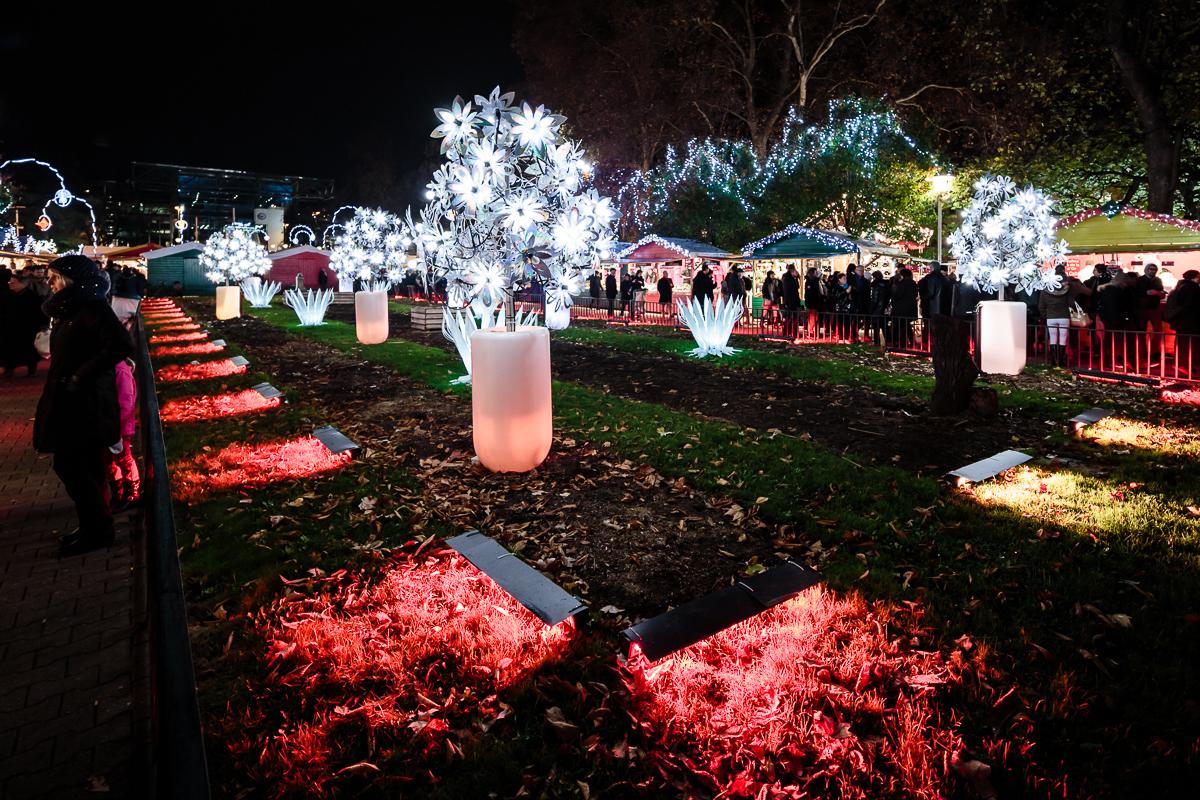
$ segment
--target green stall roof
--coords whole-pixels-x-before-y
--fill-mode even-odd
[[[1110,219],[1097,208],[1065,219],[1060,223],[1059,234],[1067,243],[1071,254],[1158,252],[1200,250],[1200,231],[1196,223],[1132,209],[1122,209]]]
[[[859,248],[855,242],[846,236],[793,224],[763,239],[745,246],[742,251],[745,258],[755,260],[823,258],[857,252]]]

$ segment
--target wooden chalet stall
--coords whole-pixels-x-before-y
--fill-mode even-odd
[[[1146,265],[1155,264],[1161,268],[1159,274],[1167,291],[1171,290],[1184,271],[1200,268],[1200,222],[1124,207],[1107,206],[1087,210],[1064,218],[1058,222],[1058,233],[1067,242],[1069,250],[1067,266],[1069,274],[1085,279],[1091,276],[1096,264],[1118,265],[1122,270],[1141,273]]]
[[[657,283],[664,273],[674,282],[673,296],[685,297],[690,294],[692,279],[705,263],[711,265],[718,287],[734,255],[710,244],[689,239],[648,235],[618,253],[621,272],[642,270],[647,288],[647,299],[658,300]]]
[[[330,252],[308,245],[292,247],[269,254],[268,258],[271,262],[271,267],[264,279],[277,282],[285,288],[295,288],[320,289],[319,272],[323,270],[328,278],[327,288],[339,291],[338,277],[329,266]]]

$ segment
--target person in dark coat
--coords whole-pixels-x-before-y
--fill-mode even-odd
[[[605,292],[608,303],[608,316],[613,317],[615,301],[618,293],[618,287],[615,275],[615,270],[610,268],[605,279]]]
[[[807,327],[814,338],[818,336],[821,319],[827,304],[824,284],[816,267],[809,267],[804,278],[804,289],[803,302],[806,313],[806,319]]]
[[[784,335],[793,339],[797,336],[799,316],[801,311],[800,280],[795,264],[788,264],[787,269],[781,281],[781,296],[780,301],[783,309]]]
[[[1180,280],[1168,297],[1163,312],[1164,318],[1176,333],[1175,363],[1178,374],[1193,377],[1200,376],[1200,271],[1189,270],[1184,272]]]
[[[762,294],[763,302],[762,311],[765,324],[772,324],[781,301],[782,293],[782,282],[775,277],[775,272],[769,270],[762,286]]]
[[[326,272],[323,268],[319,268],[317,276],[317,280],[318,288],[322,290],[326,289],[329,283],[329,279]]]
[[[947,274],[948,266],[933,261],[931,271],[916,284],[919,296],[921,317],[927,319],[933,316],[951,314],[951,307],[953,287]]]
[[[715,287],[715,283],[713,279],[708,265],[706,263],[695,276],[692,283],[692,294],[693,298],[698,300],[702,303],[706,298],[711,304]]]
[[[891,301],[891,285],[884,277],[881,271],[876,270],[872,274],[872,279],[870,284],[869,301],[870,327],[872,341],[877,345],[885,344],[887,337],[887,331],[885,327],[885,316]]]
[[[26,367],[28,377],[34,375],[42,358],[35,346],[35,339],[39,331],[43,330],[48,322],[41,309],[42,301],[25,272],[11,274],[5,286],[0,286],[0,358],[5,376],[11,376],[18,365]]]
[[[603,281],[599,271],[595,269],[591,274],[588,279],[589,297],[591,298],[593,306],[598,307],[599,305],[598,301],[602,297],[603,289]]]
[[[898,280],[893,284],[891,301],[892,311],[892,341],[894,346],[904,349],[911,349],[913,342],[912,325],[918,314],[918,289],[911,270],[903,267],[897,274]]]
[[[621,276],[619,285],[620,301],[620,309],[623,314],[628,314],[630,304],[633,298],[634,282],[632,274],[627,272]]]
[[[50,282],[53,293],[42,308],[52,321],[50,344],[52,358],[34,422],[33,445],[38,452],[53,454],[53,468],[75,505],[80,529],[63,539],[61,555],[74,555],[110,545],[114,537],[108,482],[113,447],[121,443],[120,410],[114,366],[134,353],[130,337],[106,301],[107,280],[94,261],[81,255],[67,255],[50,263]]]
[[[1103,363],[1110,365],[1123,363],[1127,351],[1132,352],[1133,348],[1126,346],[1133,343],[1126,341],[1127,332],[1133,329],[1136,297],[1134,293],[1135,279],[1121,273],[1114,277],[1097,292],[1096,303],[1097,315],[1104,329],[1102,352]]]
[[[661,276],[657,283],[657,288],[659,295],[659,303],[670,309],[672,305],[673,282],[665,271]]]

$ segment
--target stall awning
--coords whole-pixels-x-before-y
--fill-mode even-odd
[[[1200,223],[1128,208],[1119,209],[1110,217],[1102,209],[1096,208],[1067,217],[1059,222],[1059,234],[1067,243],[1071,254],[1161,252],[1200,250]]]
[[[816,229],[793,224],[758,241],[746,245],[742,251],[745,258],[753,260],[824,258],[858,252],[860,247],[850,237]]]
[[[732,254],[708,243],[683,238],[648,235],[623,250],[617,251],[617,255],[622,262],[650,262],[676,260],[683,258],[720,260],[730,258]]]

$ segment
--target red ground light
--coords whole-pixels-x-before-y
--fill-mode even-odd
[[[627,681],[633,695],[632,707],[646,739],[647,759],[669,779],[724,797],[787,798],[872,798],[877,797],[940,798],[950,793],[946,777],[951,757],[962,747],[954,722],[938,709],[932,696],[937,686],[957,680],[936,653],[905,650],[899,637],[855,595],[842,599],[816,589],[649,666],[636,648],[631,656]]]
[[[201,341],[207,339],[208,335],[202,332],[188,332],[190,333],[165,334],[152,335],[149,340],[151,344],[156,344],[176,342],[197,341]]]
[[[268,643],[271,671],[265,681],[254,681],[262,703],[230,711],[230,729],[263,731],[232,740],[229,746],[254,781],[277,788],[276,794],[299,792],[318,797],[344,780],[360,786],[363,779],[407,785],[424,779],[429,761],[444,762],[448,753],[460,753],[464,740],[486,735],[490,725],[508,713],[496,694],[528,675],[565,650],[574,633],[573,619],[549,628],[459,555],[446,551],[417,563],[397,563],[378,580],[341,576],[341,584],[314,597],[290,596],[259,615],[259,626]],[[284,709],[280,718],[266,718],[263,708]]]
[[[1160,393],[1160,399],[1166,403],[1183,405],[1200,406],[1200,386],[1196,387],[1179,386],[1163,387]]]
[[[279,406],[283,399],[279,397],[267,399],[251,388],[239,392],[174,399],[163,404],[160,410],[161,421],[178,423],[202,421],[251,413]]]
[[[224,346],[209,342],[184,345],[170,345],[158,346],[152,350],[151,355],[157,357],[181,355],[214,353],[224,351]]]
[[[310,436],[252,445],[232,444],[214,453],[203,453],[181,464],[173,473],[173,493],[176,499],[189,502],[203,499],[207,494],[238,488],[251,489],[261,487],[278,481],[311,476],[337,469],[352,461],[349,452],[333,454],[318,440]]]
[[[178,365],[166,365],[159,368],[156,372],[156,380],[163,382],[175,382],[195,380],[203,380],[247,373],[247,365],[238,365],[227,359],[221,359],[213,361]]]
[[[200,325],[196,323],[192,323],[183,323],[160,326],[156,328],[158,332],[163,333],[189,331],[195,331],[200,330]]]

